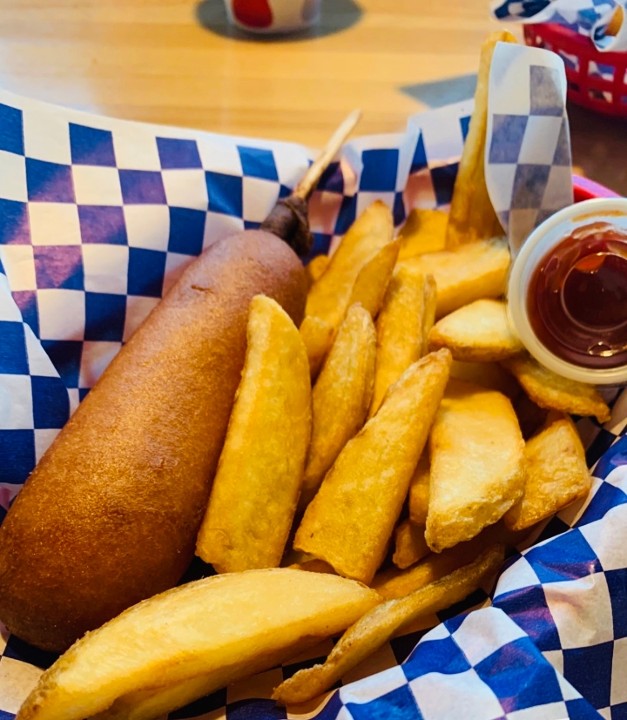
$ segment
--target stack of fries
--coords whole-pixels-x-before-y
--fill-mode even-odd
[[[499,568],[505,547],[514,545],[538,523],[589,493],[590,481],[583,448],[569,414],[594,416],[601,422],[609,420],[609,409],[595,388],[559,378],[532,359],[509,327],[505,292],[511,254],[488,198],[483,172],[488,74],[495,41],[512,41],[507,32],[489,38],[483,49],[475,109],[449,210],[414,210],[395,236],[391,210],[377,200],[360,215],[331,255],[317,257],[308,267],[310,286],[305,318],[298,332],[293,326],[290,338],[292,360],[284,364],[284,375],[268,385],[267,378],[286,351],[286,336],[265,336],[267,364],[255,360],[251,349],[196,552],[221,572],[255,568],[262,548],[280,564],[336,574],[368,584],[387,599],[347,631],[324,664],[299,672],[276,689],[274,697],[285,704],[306,701],[332,686],[346,671],[417,617],[460,601]],[[229,458],[242,448],[255,448],[262,436],[265,452],[248,454],[245,470]],[[285,402],[275,407],[280,395],[301,400],[298,411],[290,415]],[[250,347],[255,348],[256,308],[252,308]],[[238,422],[242,404],[251,410],[247,423]],[[267,314],[282,312],[272,301],[265,300]],[[309,373],[302,369],[302,356],[307,356]]]
[[[221,573],[284,565],[351,578],[373,587],[384,600],[346,631],[324,664],[300,671],[276,689],[274,698],[286,704],[307,701],[332,686],[345,672],[411,622],[463,599],[493,575],[503,561],[505,548],[519,542],[532,527],[588,493],[591,483],[582,445],[569,413],[608,419],[609,409],[593,387],[562,379],[535,363],[509,328],[504,295],[510,257],[504,237],[450,243],[450,215],[441,210],[414,210],[395,238],[390,208],[377,200],[360,215],[331,256],[322,257],[308,267],[311,282],[305,318],[299,331],[275,302],[260,295],[251,304],[248,353],[222,456],[197,546],[197,554]],[[452,213],[465,186],[456,185]]]
[[[497,33],[484,44],[474,112],[449,210],[414,210],[396,234],[390,208],[376,200],[357,219],[330,256],[317,256],[308,266],[310,284],[305,319],[298,329],[276,302],[263,296],[255,297],[250,308],[247,355],[213,489],[197,541],[197,554],[220,574],[283,567],[357,581],[369,587],[362,608],[323,664],[301,670],[276,688],[273,697],[282,704],[303,703],[331,688],[344,674],[397,633],[492,583],[507,551],[558,510],[588,495],[591,483],[582,445],[569,414],[594,416],[601,422],[609,420],[609,408],[594,388],[556,376],[530,357],[509,327],[505,292],[511,254],[489,201],[483,174],[488,73],[494,43],[514,40],[508,33]],[[154,706],[164,712],[233,678],[219,666],[198,685],[165,682]],[[262,658],[271,634],[260,610],[253,656]],[[274,574],[255,579],[259,599],[271,606]],[[139,622],[141,615],[162,601],[155,597],[133,611],[143,634],[154,632]],[[248,666],[249,671],[264,669],[282,658],[274,651],[262,662]],[[314,633],[305,617],[293,632],[303,638]],[[220,658],[224,648],[209,644],[197,653]],[[323,600],[316,610],[318,621],[335,610]],[[123,711],[106,717],[131,717],[132,693]],[[148,709],[136,709],[135,718],[154,717]],[[25,712],[20,718],[48,718],[45,714]],[[234,649],[250,646],[245,633]],[[83,657],[78,646],[68,663]],[[144,671],[140,686],[151,687]],[[182,591],[174,604],[187,602]]]

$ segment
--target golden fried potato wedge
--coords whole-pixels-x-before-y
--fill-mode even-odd
[[[434,420],[429,443],[431,463],[429,504],[426,525],[426,539],[430,548],[437,552],[474,537],[485,527],[498,521],[522,495],[524,484],[524,441],[511,402],[502,394],[458,381],[451,381]]]
[[[335,340],[313,389],[312,396],[313,427],[299,503],[300,507],[304,509],[316,492],[325,475],[348,440],[354,436],[364,424],[372,396],[374,380],[376,347],[376,332],[370,313],[359,304],[353,304],[349,309],[339,329]]]
[[[429,349],[449,348],[455,360],[485,362],[492,362],[502,360],[522,352],[524,348],[523,344],[511,329],[508,318],[506,301],[494,299],[479,299],[452,312],[436,323],[428,334]]]
[[[318,492],[307,508],[295,536],[294,547],[328,562],[339,574],[369,582],[383,559],[395,524],[402,508],[412,474],[425,444],[430,426],[447,382],[451,359],[448,349],[431,354],[413,364],[390,390],[376,416],[370,419],[358,434],[346,444],[323,481]]]
[[[517,399],[524,394],[515,378],[498,363],[457,361],[454,360],[451,367],[451,378],[471,383],[503,393],[513,401]]]
[[[349,306],[355,303],[360,303],[375,319],[381,307],[399,252],[399,241],[395,240],[383,246],[370,260],[363,265],[358,274],[352,289],[349,301]]]
[[[566,415],[559,413],[551,413],[544,427],[528,441],[525,448],[526,476],[523,496],[504,516],[505,525],[513,530],[523,530],[550,516],[579,499],[586,497],[591,487],[591,477],[588,470],[583,445],[572,420]]]
[[[385,245],[393,240],[394,227],[391,209],[381,201],[375,201],[359,215],[344,236],[335,251],[331,254],[329,263],[325,271],[309,290],[306,306],[306,315],[314,315],[326,321],[335,328],[338,327],[348,307],[353,286],[361,268]]]
[[[440,209],[415,209],[411,210],[397,236],[401,242],[399,257],[401,259],[430,252],[440,251],[446,249],[446,236],[448,220],[448,212]]]
[[[395,272],[388,286],[377,322],[377,352],[374,390],[369,414],[370,418],[376,413],[389,387],[400,378],[403,372],[423,355],[423,335],[428,322],[425,318],[425,306],[426,280],[423,274],[410,268],[403,268]]]
[[[438,553],[431,553],[416,564],[405,569],[394,567],[389,567],[376,573],[370,584],[383,598],[390,599],[404,596],[437,580],[476,558],[479,551],[473,547],[472,552],[467,553],[462,549],[470,543],[462,543],[454,548]]]
[[[290,566],[299,569],[310,572],[315,572],[336,574],[333,568],[327,563],[316,558],[312,558]]]
[[[322,254],[316,256],[309,261],[305,267],[307,276],[310,286],[319,279],[326,270],[330,260],[330,256],[326,254]]]
[[[311,645],[344,629],[381,600],[376,592],[358,583],[334,575],[279,568],[214,576],[183,585],[141,602],[78,641],[45,672],[19,711],[19,720],[80,720],[102,713],[107,717],[149,720],[233,681],[266,669]],[[143,704],[143,713],[137,714],[137,704]]]
[[[564,413],[585,416],[594,416],[601,424],[609,421],[611,414],[609,407],[594,386],[561,377],[543,366],[528,354],[524,354],[503,361],[503,366],[512,373],[527,394],[539,407]]]
[[[414,524],[411,520],[407,519],[397,525],[394,532],[394,549],[392,557],[392,561],[395,566],[400,569],[405,569],[413,565],[426,556],[431,552],[425,540],[425,527]]]
[[[403,597],[388,600],[369,611],[347,630],[335,646],[325,662],[299,671],[276,688],[272,696],[274,700],[285,705],[303,703],[321,694],[330,688],[350,670],[380,647],[402,628],[422,616],[442,610],[462,600],[485,583],[492,581],[504,559],[503,546],[496,545],[486,550],[471,563],[434,582]]]
[[[93,716],[93,720],[150,720],[157,719],[162,720],[171,709],[182,707],[195,700],[211,692],[215,678],[198,677],[172,683],[167,683],[132,692],[117,700],[108,710]]]
[[[422,345],[422,355],[426,355],[429,351],[428,340],[429,333],[434,324],[436,315],[437,305],[437,291],[435,279],[432,275],[428,274],[425,277],[423,318],[422,336],[423,340]]]
[[[476,300],[484,298],[498,298],[504,294],[510,261],[509,249],[505,238],[494,238],[465,244],[453,250],[449,250],[412,257],[398,262],[399,267],[411,267],[424,274],[432,274],[435,280],[437,291],[436,317],[440,318],[455,310]]]
[[[337,574],[330,565],[306,553],[291,549],[286,554],[283,560],[282,566],[314,572],[327,572],[333,574]]]
[[[381,596],[387,599],[404,596],[439,579],[474,560],[491,545],[500,544],[507,548],[515,548],[519,542],[523,541],[528,533],[513,532],[504,527],[503,520],[486,528],[477,536],[471,540],[456,545],[439,553],[431,553],[415,565],[403,570],[394,567],[385,569],[377,573],[370,584]]]
[[[311,433],[311,389],[309,365],[304,344],[296,327],[280,305],[266,296],[258,295],[251,301],[247,332],[247,348],[244,366],[207,508],[197,539],[196,553],[219,572],[230,572],[255,568],[276,567],[280,564],[297,505]]]
[[[409,515],[412,522],[416,525],[423,526],[426,522],[429,498],[430,474],[430,462],[428,452],[425,450],[421,456],[411,478],[408,497]]]
[[[498,31],[491,34],[482,44],[474,103],[474,107],[455,182],[446,237],[447,247],[452,248],[464,243],[489,238],[502,233],[502,227],[493,208],[487,189],[485,177],[485,151],[488,111],[488,91],[492,56],[497,42],[517,42],[515,36],[507,31]]]
[[[303,320],[299,329],[306,351],[309,363],[311,378],[315,380],[317,376],[329,350],[332,345],[334,336],[334,328],[326,321],[314,316],[306,316]]]

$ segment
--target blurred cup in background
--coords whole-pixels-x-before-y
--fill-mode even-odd
[[[321,0],[225,0],[226,11],[229,19],[236,27],[249,32],[269,34],[278,34],[295,32],[308,28],[319,21]]]

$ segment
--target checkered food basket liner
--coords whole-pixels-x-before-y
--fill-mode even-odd
[[[510,22],[553,24],[575,34],[588,39],[591,47],[602,53],[609,52],[618,52],[627,50],[627,0],[491,0],[492,15],[497,19]]]
[[[124,342],[189,262],[215,239],[242,228],[257,227],[277,199],[287,194],[308,166],[312,153],[300,146],[124,122],[88,115],[0,92],[0,517],[60,428]],[[594,491],[585,505],[565,511],[548,524],[534,546],[509,560],[491,600],[482,592],[433,619],[432,628],[395,638],[354,672],[317,707],[280,709],[268,698],[273,687],[297,669],[330,651],[331,641],[310,655],[222,690],[172,714],[172,718],[306,718],[445,718],[627,718],[627,441],[623,436],[627,415],[627,395],[614,399],[612,420],[603,428],[588,419],[578,421],[591,467],[596,463]],[[411,207],[444,207],[449,203],[471,108],[463,104],[411,118],[404,134],[360,138],[348,143],[324,176],[309,205],[316,252],[325,250],[369,203],[380,197],[392,207],[397,226]],[[51,657],[4,632],[0,636],[0,720],[11,719]],[[538,166],[553,166],[554,150]],[[531,202],[542,208],[542,192]]]

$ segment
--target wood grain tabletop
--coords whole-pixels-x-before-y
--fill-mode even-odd
[[[490,31],[504,26],[490,17],[488,0],[323,0],[320,24],[301,34],[271,39],[245,34],[229,26],[222,0],[0,0],[0,87],[47,101],[118,117],[247,136],[289,140],[320,148],[337,124],[354,107],[364,111],[358,134],[395,132],[403,129],[410,114],[473,96],[480,43]],[[625,150],[625,125],[576,111],[577,126],[572,122],[576,164],[589,176],[627,193],[627,169],[614,159]],[[521,38],[519,27],[506,26]]]

